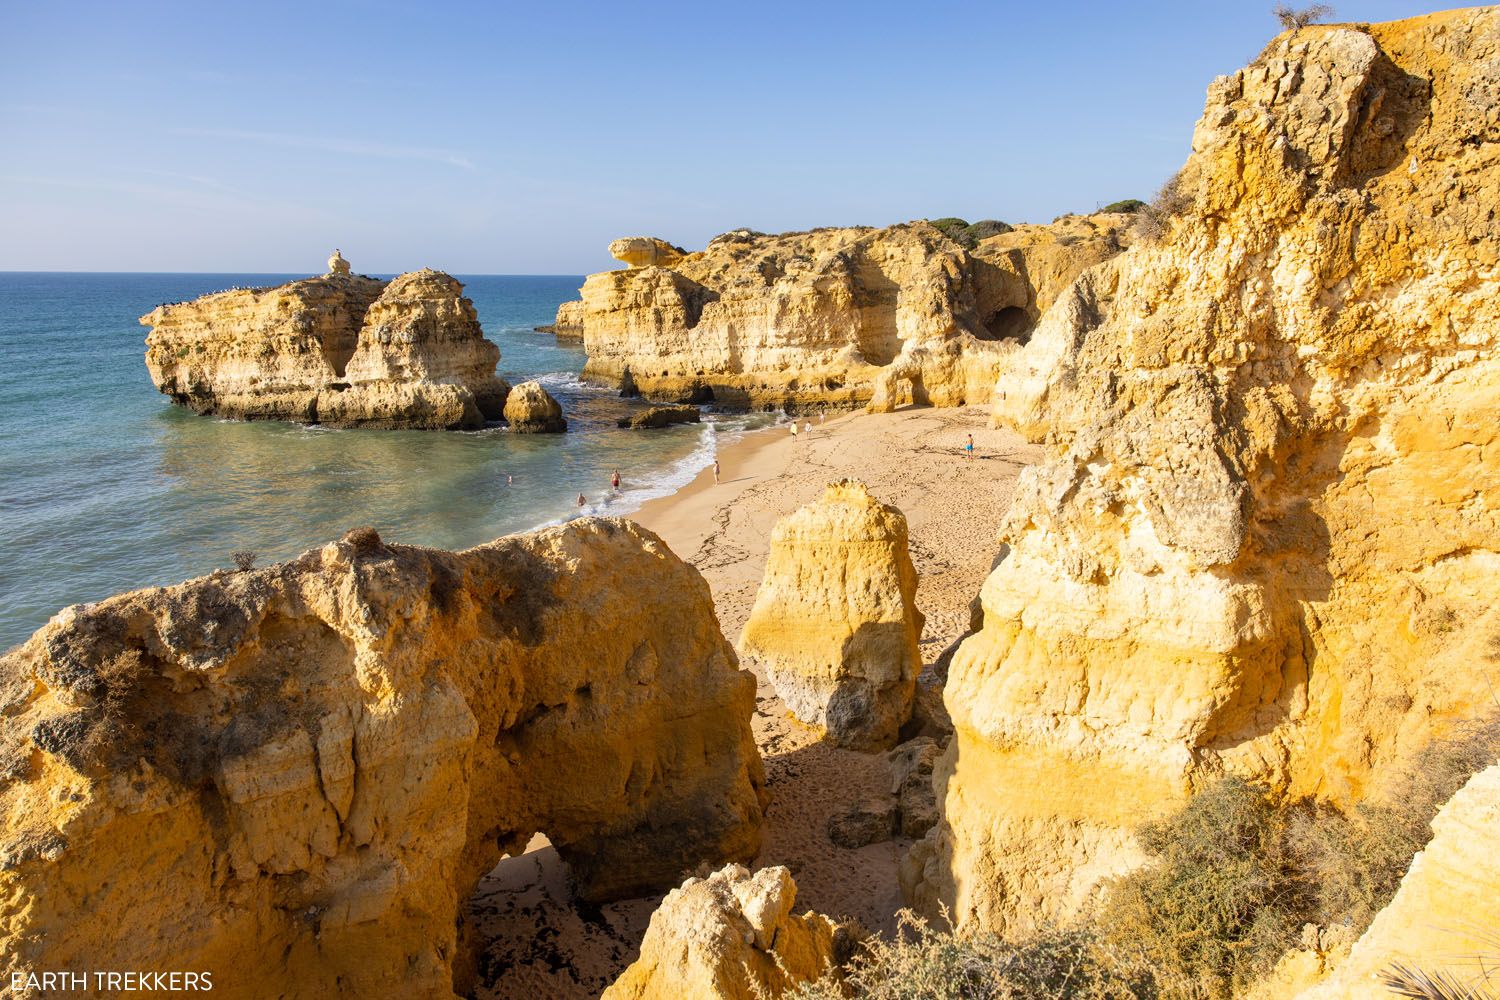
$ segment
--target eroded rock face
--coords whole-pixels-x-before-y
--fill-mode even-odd
[[[215,991],[234,997],[447,995],[466,964],[456,923],[462,901],[504,853],[520,853],[536,831],[545,832],[570,865],[584,897],[616,898],[675,883],[702,860],[750,859],[759,847],[761,767],[749,728],[755,685],[718,631],[707,584],[653,535],[626,520],[584,519],[457,553],[385,544],[368,528],[274,568],[214,576],[68,609],[0,662],[3,844],[0,848],[0,963],[5,973],[27,969],[197,969],[212,972]]]
[[[1498,764],[1473,777],[1439,812],[1432,822],[1433,840],[1414,859],[1395,897],[1378,915],[1328,982],[1300,994],[1301,1000],[1354,1000],[1389,993],[1376,978],[1396,962],[1429,974],[1447,973],[1462,983],[1476,982],[1478,956],[1494,956],[1494,928],[1500,925],[1500,860],[1493,848],[1500,825],[1500,768]]]
[[[654,406],[628,417],[620,418],[617,422],[617,427],[633,429],[658,429],[677,424],[701,422],[701,414],[696,406]]]
[[[504,416],[514,433],[560,433],[566,431],[567,423],[559,403],[536,381],[529,381],[518,385],[509,393],[504,406]]]
[[[554,333],[559,340],[581,341],[583,336],[583,303],[577,299],[559,304],[554,323],[549,327],[539,327],[538,331]]]
[[[899,510],[876,500],[862,483],[846,480],[828,485],[822,498],[782,519],[773,531],[765,575],[740,642],[740,652],[763,668],[791,713],[806,723],[824,728],[829,742],[856,749],[880,749],[894,745],[900,728],[910,715],[916,678],[921,668],[918,643],[925,618],[915,605],[917,575],[908,553],[906,520]]]
[[[1250,67],[1214,83],[1187,162],[1154,237],[1088,272],[1056,303],[996,384],[996,417],[1050,446],[1049,459],[1023,474],[1001,538],[1007,554],[982,588],[983,626],[953,656],[945,695],[956,737],[937,769],[945,820],[908,860],[902,878],[916,903],[947,903],[960,923],[1010,932],[1075,913],[1102,879],[1140,861],[1130,830],[1156,812],[1173,809],[1198,781],[1232,771],[1286,792],[1355,802],[1381,772],[1490,698],[1485,673],[1500,626],[1492,585],[1500,568],[1500,231],[1494,219],[1500,183],[1500,10],[1486,7],[1373,26],[1310,28],[1278,37]]]
[[[651,267],[671,267],[685,256],[685,251],[665,241],[652,237],[629,237],[613,241],[609,247],[610,255],[634,268]]]
[[[1030,279],[1033,253],[1076,260],[1076,272],[1119,248],[1106,223],[1066,244],[1030,233],[970,253],[924,221],[880,229],[828,229],[769,236],[741,230],[718,237],[703,251],[681,255],[660,241],[620,240],[610,250],[633,267],[589,276],[581,290],[581,322],[588,361],[584,376],[635,391],[655,400],[794,410],[872,405],[883,410],[908,402],[956,405],[988,401],[1001,357],[1017,349],[1060,280],[1042,266],[1043,282]]]
[[[799,983],[817,979],[833,965],[837,927],[829,918],[810,911],[800,916],[792,914],[797,888],[787,868],[776,866],[752,874],[741,865],[730,865],[704,878],[692,878],[668,894],[651,919],[638,959],[604,992],[602,1000],[757,1000],[762,996],[776,996]]]
[[[349,274],[347,262],[330,259],[330,274],[267,289],[237,289],[155,309],[139,321],[153,329],[147,338],[146,364],[157,389],[195,412],[242,419],[276,419],[366,428],[471,429],[500,418],[508,386],[494,374],[500,351],[483,336],[474,308],[458,280],[430,268],[401,275],[390,282]]]

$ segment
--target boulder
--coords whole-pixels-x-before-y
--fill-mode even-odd
[[[619,418],[616,426],[633,429],[658,429],[676,424],[701,422],[701,414],[696,406],[660,406],[652,407],[628,417]]]
[[[861,482],[844,480],[829,485],[821,498],[781,520],[773,531],[765,574],[739,644],[741,654],[764,671],[791,712],[803,722],[824,728],[828,742],[853,749],[874,750],[891,746],[911,712],[915,680],[921,666],[918,642],[925,618],[914,604],[918,577],[909,557],[906,520],[899,510],[876,500]]]
[[[759,849],[763,777],[750,726],[756,685],[719,632],[707,583],[652,534],[629,521],[587,518],[457,553],[389,544],[367,528],[278,566],[213,576],[67,609],[0,661],[1,817],[0,973],[64,969],[195,970],[211,974],[214,991],[232,998],[442,996],[470,990],[458,920],[464,901],[502,856],[520,854],[541,830],[569,865],[582,897],[595,900],[637,896],[673,883],[699,863],[751,859]]]
[[[924,836],[938,821],[940,816],[932,779],[934,768],[943,748],[932,738],[920,737],[899,745],[887,755],[892,774],[891,791],[896,798],[899,820],[899,831],[903,837],[915,839]]]
[[[563,416],[560,404],[536,381],[529,381],[515,386],[510,392],[504,406],[504,417],[513,433],[561,433],[567,430],[567,421]]]
[[[839,847],[852,850],[871,844],[889,841],[897,831],[900,824],[897,804],[891,799],[879,798],[861,802],[831,817],[827,825],[827,833],[830,840]]]
[[[842,929],[826,917],[809,911],[800,916],[792,914],[797,889],[789,871],[778,865],[752,874],[741,865],[730,865],[704,878],[691,878],[669,893],[651,919],[638,958],[603,994],[602,1000],[753,1000],[765,996],[777,996],[801,983],[817,979],[832,967]]]
[[[537,332],[553,333],[559,340],[581,341],[583,337],[583,303],[577,299],[559,304],[553,325],[536,327]]]

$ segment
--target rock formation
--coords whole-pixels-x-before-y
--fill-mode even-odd
[[[686,251],[662,240],[650,237],[629,237],[613,241],[609,247],[610,254],[633,268],[654,267],[671,267],[686,256]]]
[[[754,1000],[774,996],[799,983],[817,979],[833,965],[839,928],[828,918],[810,911],[801,916],[792,915],[797,889],[788,869],[777,866],[752,873],[738,865],[730,865],[704,878],[692,878],[668,894],[651,919],[638,959],[605,991],[601,1000]]]
[[[884,410],[906,402],[952,405],[988,402],[1001,358],[1021,344],[1040,313],[1078,271],[1119,250],[1125,215],[1070,220],[1060,236],[1041,226],[987,240],[971,254],[925,221],[878,229],[827,229],[770,236],[741,230],[719,236],[699,253],[683,253],[659,240],[636,238],[614,242],[610,251],[630,268],[588,276],[579,302],[563,304],[557,326],[579,324],[588,356],[585,377],[637,391],[653,400],[792,410],[874,404]]]
[[[351,266],[347,260],[343,257],[340,250],[336,248],[328,260],[327,265],[329,274],[349,275],[351,272]]]
[[[195,412],[242,419],[277,419],[351,427],[433,429],[473,429],[500,418],[508,386],[494,374],[500,351],[484,337],[473,307],[458,280],[430,269],[404,274],[389,282],[350,274],[347,262],[336,253],[328,274],[266,289],[237,289],[208,295],[191,302],[160,306],[139,321],[153,329],[147,338],[146,364],[157,389]]]
[[[510,393],[504,404],[503,414],[513,433],[559,433],[567,430],[567,421],[563,416],[560,404],[536,381],[530,381],[517,385]]]
[[[584,519],[457,553],[386,544],[367,528],[277,567],[208,577],[67,609],[0,662],[0,813],[7,817],[0,860],[0,969],[208,970],[217,996],[445,996],[466,988],[458,913],[482,875],[541,830],[568,862],[585,898],[616,898],[671,884],[703,860],[749,859],[759,850],[761,764],[750,731],[755,685],[719,632],[707,583],[650,533],[626,520]]]
[[[583,310],[581,301],[574,300],[559,304],[554,324],[537,328],[538,332],[551,332],[560,340],[583,340]]]
[[[846,480],[828,485],[822,498],[780,520],[773,531],[765,574],[740,642],[740,652],[763,668],[790,711],[803,722],[826,729],[826,739],[839,746],[868,750],[890,747],[910,714],[916,677],[921,668],[918,642],[925,618],[915,605],[917,576],[908,552],[906,520],[898,509],[875,500],[862,483]]]
[[[1328,982],[1301,994],[1301,1000],[1357,1000],[1387,993],[1376,978],[1397,963],[1430,974],[1445,973],[1464,983],[1475,984],[1481,972],[1475,960],[1484,955],[1495,983],[1496,928],[1500,928],[1500,860],[1493,848],[1500,825],[1500,764],[1477,775],[1446,804],[1432,822],[1433,840],[1414,860],[1394,899],[1381,911]]]
[[[1500,225],[1500,8],[1481,8],[1376,25],[1311,27],[1279,36],[1247,69],[1213,82],[1187,165],[1144,214],[1142,237],[1129,251],[1088,271],[1055,302],[1026,346],[1007,358],[993,398],[998,420],[1048,444],[1048,459],[1023,475],[1001,537],[1004,557],[982,588],[983,626],[953,656],[945,694],[956,736],[936,770],[944,818],[902,868],[908,895],[928,909],[946,902],[959,924],[1010,932],[1077,913],[1101,879],[1139,862],[1131,829],[1219,772],[1241,773],[1287,794],[1357,802],[1385,768],[1488,700],[1500,619],[1492,594],[1500,563]]]
[[[656,406],[628,417],[620,418],[617,422],[617,427],[634,429],[658,429],[676,424],[701,422],[701,413],[695,406]]]

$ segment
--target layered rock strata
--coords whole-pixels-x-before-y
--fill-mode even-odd
[[[500,418],[509,386],[494,374],[500,351],[484,337],[473,306],[458,280],[427,268],[387,282],[350,273],[347,262],[335,255],[328,274],[266,289],[235,289],[156,309],[139,320],[153,329],[147,338],[146,364],[155,385],[174,402],[200,413],[242,419],[276,419],[350,427],[435,429],[473,429]]]
[[[467,988],[458,913],[482,875],[541,831],[568,861],[582,896],[595,900],[633,895],[676,882],[699,862],[753,858],[759,847],[762,769],[750,730],[755,684],[719,633],[707,584],[653,535],[626,520],[584,519],[457,553],[385,544],[368,528],[273,568],[214,576],[68,609],[0,662],[3,842],[0,857],[0,965],[4,972],[57,969],[203,970],[227,997],[442,996]]]
[[[824,728],[828,742],[866,751],[894,745],[901,726],[910,716],[916,679],[921,667],[918,644],[925,617],[914,604],[918,578],[909,555],[906,519],[899,510],[876,500],[861,482],[846,480],[828,485],[823,497],[779,521],[772,534],[766,570],[739,645],[741,654],[758,665],[767,675],[790,711],[805,723]]]
[[[777,866],[751,873],[740,865],[730,865],[704,878],[692,878],[668,894],[651,919],[638,959],[603,993],[603,1000],[750,1000],[779,995],[798,984],[819,978],[833,965],[840,928],[825,916],[810,911],[800,916],[792,914],[797,888],[787,868]]]
[[[1086,272],[1050,309],[1026,347],[1008,358],[993,399],[997,420],[1048,444],[1049,458],[1023,475],[1001,536],[1003,559],[982,588],[983,626],[953,656],[945,695],[956,737],[936,770],[945,819],[906,861],[903,882],[916,903],[948,906],[960,924],[1012,932],[1078,912],[1102,880],[1140,861],[1131,829],[1218,773],[1241,773],[1288,795],[1311,794],[1345,803],[1360,799],[1386,768],[1488,701],[1500,627],[1493,582],[1500,571],[1500,226],[1500,9],[1479,8],[1378,25],[1312,27],[1279,36],[1247,69],[1213,82],[1187,165],[1145,214],[1142,240],[1125,253]]]
[[[567,430],[567,423],[560,405],[536,380],[518,384],[509,394],[504,405],[504,417],[513,433],[561,433]]]
[[[633,238],[611,244],[611,252],[631,267],[588,276],[578,302],[559,309],[558,328],[578,317],[588,358],[584,376],[657,400],[796,411],[874,405],[882,410],[913,402],[948,406],[989,401],[1000,358],[1018,348],[1053,295],[1078,271],[1119,250],[1120,217],[1102,217],[1091,223],[1070,222],[1067,235],[1048,238],[1040,227],[987,242],[972,254],[924,221],[890,227],[830,229],[770,236],[743,230],[724,234],[697,253],[683,253],[659,240]]]
[[[617,422],[617,427],[633,429],[658,429],[677,424],[688,423],[700,423],[702,418],[699,410],[692,406],[655,406],[628,417],[620,418]]]

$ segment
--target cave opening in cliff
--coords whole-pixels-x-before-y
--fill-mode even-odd
[[[991,341],[1000,341],[1009,340],[1024,345],[1030,338],[1033,322],[1027,310],[1018,306],[1009,306],[992,313],[984,324],[984,333],[980,339]]]

